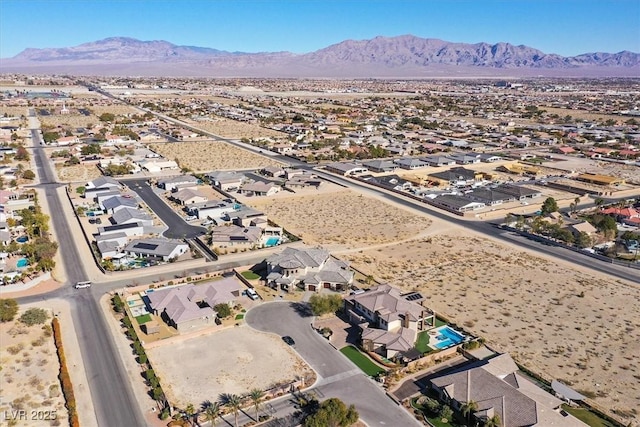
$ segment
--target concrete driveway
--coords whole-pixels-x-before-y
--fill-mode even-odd
[[[314,387],[323,398],[338,397],[347,404],[354,404],[359,412],[361,419],[371,426],[408,426],[421,425],[408,413],[387,396],[379,384],[365,376],[360,369],[334,348],[319,334],[311,328],[312,317],[307,304],[277,301],[263,304],[248,311],[245,317],[247,324],[256,329],[281,335],[290,335],[295,341],[294,348],[318,374],[318,381]]]

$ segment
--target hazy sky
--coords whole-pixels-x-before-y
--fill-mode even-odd
[[[456,42],[507,42],[527,45],[549,53],[568,55],[599,51],[614,52],[625,50],[640,52],[640,0],[361,0],[285,0],[279,1],[209,0],[0,0],[0,57],[11,57],[26,48],[67,47],[114,36],[125,36],[146,40],[164,40],[180,45],[189,45],[244,52],[273,51],[309,52],[348,39],[360,39],[407,34]]]

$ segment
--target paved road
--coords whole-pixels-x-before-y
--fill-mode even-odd
[[[133,180],[122,180],[122,182],[139,195],[143,200],[160,218],[169,228],[163,234],[166,238],[182,239],[200,236],[206,233],[206,229],[202,227],[190,225],[181,217],[175,212],[156,194],[148,183],[146,179],[135,179]]]
[[[38,124],[31,111],[30,120],[32,127],[33,153],[38,173],[44,188],[53,226],[55,230],[66,273],[69,283],[57,292],[69,296],[72,317],[78,336],[78,340],[84,365],[89,383],[89,387],[99,426],[142,426],[146,425],[141,415],[132,391],[131,386],[114,345],[110,332],[105,323],[97,302],[99,295],[91,297],[89,293],[72,292],[71,284],[86,279],[86,274],[67,221],[72,220],[59,213],[64,212],[61,201],[56,190],[56,177],[41,145],[41,137],[39,131],[34,129]]]
[[[313,389],[319,391],[324,398],[337,397],[346,403],[355,405],[364,421],[370,426],[405,426],[420,425],[410,414],[393,402],[384,392],[379,384],[365,376],[359,368],[331,346],[327,341],[311,328],[312,317],[306,303],[272,302],[257,306],[248,311],[245,318],[249,326],[262,331],[275,333],[282,336],[289,335],[295,340],[294,348],[300,355],[319,375],[318,382]]]

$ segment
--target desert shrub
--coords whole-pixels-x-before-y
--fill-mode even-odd
[[[15,317],[18,311],[18,302],[14,299],[0,299],[0,322],[7,322],[12,321]]]
[[[37,308],[30,308],[23,313],[20,317],[19,320],[28,326],[32,326],[38,324],[44,324],[47,320],[49,316],[45,309]]]

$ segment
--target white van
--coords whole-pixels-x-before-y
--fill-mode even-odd
[[[79,281],[81,282],[77,282],[75,286],[74,285],[75,289],[79,289],[90,288],[92,283],[90,282],[92,281]]]

